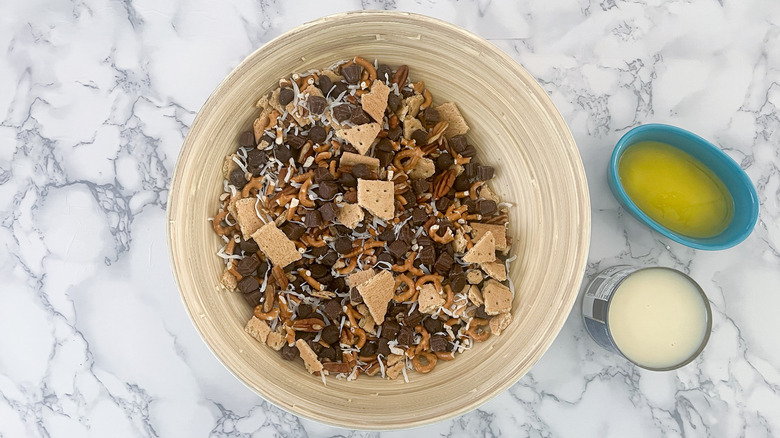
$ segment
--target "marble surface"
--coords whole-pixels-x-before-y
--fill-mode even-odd
[[[0,436],[188,436],[351,436],[541,437],[780,436],[780,233],[780,44],[780,3],[775,1],[701,0],[679,1],[645,0],[412,1],[290,2],[278,0],[224,2],[127,0],[3,1],[0,27],[0,235]],[[204,346],[184,312],[168,264],[164,220],[170,178],[180,146],[197,111],[221,79],[250,52],[290,28],[328,13],[361,8],[407,10],[445,19],[485,37],[519,61],[542,83],[568,122],[582,154],[592,195],[593,233],[587,275],[617,263],[679,267],[701,283],[711,301],[715,320],[709,345],[697,361],[675,372],[648,373],[601,349],[586,335],[576,307],[554,344],[537,365],[513,387],[471,413],[409,432],[368,433],[338,429],[293,416],[263,401],[231,376]],[[762,206],[758,227],[744,243],[725,252],[700,252],[680,246],[641,225],[621,210],[606,188],[605,168],[612,146],[630,127],[649,122],[665,122],[688,128],[719,145],[743,167],[757,187]]]

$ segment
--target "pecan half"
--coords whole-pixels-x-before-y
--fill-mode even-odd
[[[315,332],[319,331],[323,329],[325,325],[321,319],[317,318],[309,318],[305,319],[299,319],[292,322],[292,329],[296,331],[311,332]]]
[[[434,199],[438,199],[444,197],[450,190],[453,186],[454,182],[456,178],[456,172],[453,168],[442,173],[435,178],[433,184],[433,195]]]

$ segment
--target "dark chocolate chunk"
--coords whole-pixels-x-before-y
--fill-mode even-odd
[[[420,324],[425,315],[419,312],[419,309],[415,308],[411,314],[406,315],[403,321],[404,325],[411,327],[415,327]]]
[[[259,246],[254,240],[250,238],[249,240],[242,240],[239,244],[239,248],[247,254],[253,254],[259,252]]]
[[[262,150],[256,149],[252,149],[247,152],[247,166],[253,168],[257,168],[263,166],[267,161],[267,156]]]
[[[393,148],[391,142],[387,138],[383,138],[378,141],[378,142],[375,147],[375,151],[383,151],[392,152]]]
[[[447,336],[440,334],[436,334],[431,336],[430,341],[430,347],[433,352],[442,352],[447,350],[447,346],[449,342]]]
[[[448,279],[451,287],[454,293],[459,293],[465,288],[467,281],[466,276],[463,272],[458,274],[451,275]]]
[[[407,191],[400,195],[405,199],[407,203],[406,205],[414,205],[416,202],[416,197],[413,191]]]
[[[357,179],[366,179],[371,177],[372,173],[370,169],[364,164],[360,163],[353,166],[351,172],[352,175]]]
[[[377,256],[377,262],[385,262],[391,264],[395,263],[394,262],[394,257],[388,252],[383,252]]]
[[[371,120],[367,113],[363,109],[359,107],[354,107],[351,114],[350,121],[356,125],[360,125],[365,124],[371,122]]]
[[[380,167],[384,168],[388,166],[392,161],[394,157],[393,152],[379,150],[374,152],[375,158],[379,159],[380,163]]]
[[[443,331],[443,320],[440,318],[434,319],[430,317],[426,317],[422,323],[424,328],[431,334]]]
[[[251,275],[255,273],[260,264],[259,258],[255,254],[245,258],[238,262],[236,269],[241,275],[245,277]]]
[[[339,340],[339,324],[333,323],[327,326],[322,330],[321,339],[325,342],[331,345],[336,344]]]
[[[342,81],[337,82],[339,83],[334,84],[334,86],[331,92],[330,96],[335,99],[342,95],[343,94],[348,90],[348,87],[346,83]]]
[[[454,158],[448,153],[442,153],[436,160],[435,165],[437,173],[449,169],[454,163]]]
[[[351,174],[349,173],[342,173],[338,181],[341,185],[348,188],[351,187],[356,187],[357,185],[357,181],[355,177]]]
[[[334,107],[332,112],[334,117],[338,122],[342,122],[347,120],[351,117],[352,111],[349,104],[343,104]]]
[[[261,300],[264,296],[264,292],[262,292],[258,289],[243,295],[245,300],[249,305],[249,306],[253,308],[260,304]]]
[[[401,327],[397,337],[398,343],[400,345],[409,346],[413,345],[414,339],[414,332],[412,328],[405,326]]]
[[[476,309],[475,316],[477,318],[484,319],[488,319],[491,317],[486,313],[485,309],[485,305],[483,304]]]
[[[390,128],[388,131],[388,138],[393,141],[396,141],[400,139],[402,134],[403,134],[403,130],[401,126],[399,125],[394,128]]]
[[[474,162],[470,162],[463,165],[464,169],[464,174],[470,179],[475,179],[477,175],[477,170],[479,166],[479,164]]]
[[[456,177],[454,182],[453,187],[456,191],[465,191],[470,188],[471,184],[468,178],[465,173],[462,173]]]
[[[332,227],[332,231],[334,231],[336,236],[347,236],[351,234],[352,230],[349,228],[343,225],[339,224],[334,224]]]
[[[411,219],[413,225],[418,226],[423,225],[428,219],[428,214],[424,208],[419,207],[412,210],[412,221]]]
[[[351,203],[357,203],[357,191],[353,189],[348,190],[350,191],[345,192],[343,198],[344,202]]]
[[[320,207],[320,211],[322,219],[325,223],[332,222],[337,216],[339,212],[339,208],[335,203],[331,202],[326,202]]]
[[[324,75],[320,75],[318,79],[318,87],[321,91],[323,95],[327,96],[328,92],[333,88],[333,83],[329,76]]]
[[[321,246],[323,247],[312,247],[310,251],[310,254],[315,257],[320,257],[325,255],[329,250],[330,249],[326,246]]]
[[[252,276],[247,276],[241,279],[238,283],[238,289],[243,293],[249,293],[260,288],[260,285],[256,278]]]
[[[268,134],[266,133],[265,132],[258,143],[259,144],[265,141],[266,143],[270,145],[270,144],[274,143],[275,139]]]
[[[432,125],[440,121],[440,117],[439,113],[436,109],[431,106],[425,109],[423,113],[423,117],[427,125]]]
[[[357,288],[358,287],[352,287],[350,290],[350,303],[353,305],[359,304],[363,302],[362,296]]]
[[[461,134],[453,137],[449,139],[449,144],[455,152],[460,153],[466,148],[467,144],[467,140],[465,136]]]
[[[319,353],[318,354],[318,358],[322,361],[327,359],[327,361],[334,362],[336,357],[336,353],[334,348],[330,347],[331,348],[323,348],[321,352]]]
[[[292,150],[298,150],[305,144],[307,140],[303,136],[299,135],[293,135],[288,136],[285,142]]]
[[[411,185],[413,190],[418,196],[428,191],[430,187],[430,183],[424,179],[413,179]]]
[[[318,96],[309,96],[308,101],[308,107],[309,111],[313,114],[319,115],[324,112],[328,105],[327,101],[324,97]]]
[[[329,266],[321,264],[316,263],[308,266],[307,269],[311,272],[311,276],[316,279],[320,279],[330,274],[331,270]]]
[[[313,311],[312,307],[308,304],[302,303],[297,307],[296,314],[298,319],[303,319],[308,318],[311,314],[312,316]]]
[[[377,342],[377,354],[381,355],[385,358],[387,358],[391,353],[388,343],[389,342],[388,340],[384,338],[380,338]]]
[[[340,254],[346,254],[352,251],[352,240],[348,237],[339,237],[334,243],[334,249]]]
[[[407,224],[402,227],[399,232],[398,237],[399,240],[409,243],[414,239],[414,231],[412,231],[411,227]]]
[[[239,137],[238,141],[240,146],[247,147],[251,147],[255,146],[254,134],[253,131],[244,131]]]
[[[394,340],[398,334],[400,329],[400,325],[395,321],[391,319],[386,318],[382,324],[382,328],[381,337],[388,340]]]
[[[294,97],[294,91],[289,88],[281,88],[279,94],[278,99],[280,106],[285,106],[292,102]]]
[[[388,65],[384,64],[380,64],[376,69],[377,77],[380,81],[388,82],[392,79],[394,75],[392,69]]]
[[[315,144],[320,144],[324,142],[327,136],[325,129],[322,126],[316,125],[309,129],[308,135],[308,139],[312,141]]]
[[[431,267],[435,263],[436,259],[436,252],[433,245],[425,245],[420,248],[420,253],[419,260],[427,266]]]
[[[464,151],[460,152],[462,156],[467,158],[476,156],[477,152],[475,147],[471,145],[467,145],[463,150]]]
[[[286,342],[281,349],[281,354],[282,358],[286,360],[291,361],[297,358],[299,354],[298,348],[294,345],[290,347]],[[303,333],[302,331],[297,333]]]
[[[304,223],[307,228],[313,228],[322,225],[322,218],[320,212],[316,210],[307,210],[304,217]]]
[[[468,213],[470,214],[474,214],[478,213],[477,201],[471,200],[472,199],[467,199],[462,203],[468,207]]]
[[[383,241],[391,241],[395,239],[396,237],[392,226],[387,226],[377,237],[377,239]]]
[[[324,181],[319,184],[318,191],[318,195],[322,198],[326,200],[330,200],[338,193],[339,189],[338,185],[333,181]]]
[[[328,285],[333,292],[342,293],[347,291],[346,281],[344,277],[335,277],[329,281]]]
[[[408,98],[414,95],[416,93],[415,92],[411,86],[405,86],[400,90],[402,98]]]
[[[408,312],[412,304],[399,303],[395,303],[394,305],[389,307],[387,315],[385,321],[391,320],[395,320],[399,315],[404,314]],[[389,336],[388,339],[393,340]]]
[[[364,346],[360,349],[359,355],[364,356],[371,356],[377,353],[377,347],[378,347],[376,342],[366,342]]]
[[[489,200],[481,200],[477,203],[480,214],[483,216],[489,216],[495,214],[497,211],[497,205],[495,201]]]
[[[393,92],[390,92],[388,96],[388,107],[392,112],[396,112],[399,108],[401,104],[401,97]]]
[[[347,83],[353,85],[357,84],[359,82],[362,72],[362,67],[356,64],[353,64],[346,67],[343,67],[341,73]]]
[[[441,252],[441,253],[434,264],[433,268],[435,272],[439,273],[441,275],[447,275],[454,262],[454,257],[447,252]]]
[[[332,321],[338,321],[342,313],[342,307],[337,299],[332,299],[323,307],[323,313]]]
[[[418,129],[411,133],[411,139],[415,141],[416,145],[419,147],[421,147],[427,144],[427,139],[428,135],[426,131],[419,129]]]
[[[404,256],[410,247],[409,243],[401,240],[396,240],[391,242],[388,246],[388,251],[399,261],[403,260]]]
[[[443,213],[444,213],[451,203],[452,201],[453,200],[447,197],[443,197],[437,200],[436,201],[436,206],[437,210]]]
[[[244,171],[241,168],[237,167],[229,174],[229,182],[237,188],[235,189],[241,190],[246,184],[246,180],[244,175]]]
[[[494,167],[490,166],[479,165],[477,169],[476,179],[480,181],[486,181],[492,179],[494,175]]]
[[[332,181],[336,179],[334,177],[327,168],[323,167],[318,167],[314,169],[313,176],[314,182],[318,184],[324,181]]]
[[[306,231],[305,227],[299,224],[290,222],[286,222],[281,228],[281,229],[290,240],[296,240],[300,238]]]
[[[285,165],[289,164],[288,163],[290,158],[292,158],[292,153],[289,147],[282,145],[277,145],[274,150],[275,157]]]

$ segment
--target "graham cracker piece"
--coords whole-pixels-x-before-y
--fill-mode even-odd
[[[403,134],[406,139],[410,141],[412,133],[418,130],[425,130],[420,120],[414,117],[408,117],[408,116],[402,120],[403,125]],[[416,145],[421,147],[424,145]]]
[[[349,228],[353,229],[362,221],[364,217],[364,213],[362,209],[359,205],[355,204],[344,204],[340,209],[337,217],[338,221]]]
[[[419,112],[420,107],[424,101],[424,96],[421,94],[415,94],[407,98],[403,99],[399,108],[396,112],[397,117],[401,120],[403,120],[408,116],[413,118],[417,116]]]
[[[364,304],[360,304],[356,306],[356,310],[362,315],[362,317],[358,325],[368,333],[374,335],[376,334],[376,326],[375,322],[370,314],[368,307]]]
[[[485,311],[488,315],[497,315],[501,313],[509,312],[511,310],[513,295],[510,289],[497,281],[490,278],[482,289],[482,294],[484,299]]]
[[[387,308],[387,305],[394,295],[394,290],[395,282],[392,274],[388,271],[383,271],[364,283],[358,286],[358,290],[369,310],[376,324],[382,324],[384,320]]]
[[[353,166],[359,164],[365,164],[368,168],[376,170],[380,167],[380,160],[377,158],[356,154],[349,152],[343,152],[340,159],[340,166]]]
[[[378,123],[372,122],[345,129],[336,130],[336,136],[346,140],[362,154],[365,155],[368,150],[382,128]]]
[[[503,251],[509,249],[509,245],[507,244],[506,231],[506,227],[503,225],[476,223],[471,223],[470,225],[472,229],[472,240],[474,241],[478,240],[488,231],[492,232],[495,242],[496,250]]]
[[[268,111],[263,111],[259,117],[254,120],[253,125],[253,132],[254,136],[255,144],[259,143],[263,135],[265,130],[269,127],[270,123],[270,119]]]
[[[445,136],[449,138],[458,135],[465,134],[469,131],[469,127],[454,102],[446,102],[435,108],[439,113],[441,120],[447,121],[449,125],[445,132]]]
[[[405,362],[398,362],[393,365],[388,367],[386,371],[386,375],[392,380],[396,379],[401,375],[402,371],[405,366]]]
[[[496,260],[495,253],[496,248],[495,245],[495,241],[492,232],[488,231],[481,237],[463,257],[463,261],[467,263],[479,263],[492,262]]]
[[[233,154],[231,155],[226,155],[223,163],[222,170],[222,174],[224,179],[228,179],[233,170],[237,167],[237,164],[233,161],[233,157],[237,154]]]
[[[257,198],[242,198],[235,202],[235,207],[236,218],[243,236],[244,240],[248,240],[252,234],[265,224],[257,215],[255,208],[258,200]]]
[[[281,325],[277,327],[277,331],[272,332],[268,334],[266,342],[268,346],[277,351],[281,350],[284,345],[286,341],[285,336],[282,332]]]
[[[479,195],[482,198],[487,200],[491,200],[497,203],[501,202],[499,197],[495,194],[492,191],[488,186],[483,185],[480,190]]]
[[[226,267],[223,272],[221,279],[221,284],[230,292],[234,292],[237,287],[237,280],[235,276],[230,272],[228,267]]]
[[[477,269],[472,269],[467,272],[466,276],[468,283],[473,285],[481,283],[484,277],[482,273]]]
[[[349,275],[348,280],[348,284],[350,288],[357,287],[366,282],[376,275],[375,271],[370,268],[365,270],[359,271],[353,274]]]
[[[464,253],[466,249],[467,243],[465,236],[461,228],[456,231],[454,238],[453,245],[453,249],[455,253]]]
[[[421,313],[425,313],[432,314],[442,306],[446,301],[431,283],[426,283],[420,288],[418,300],[418,308]]]
[[[484,299],[480,290],[477,285],[472,285],[469,287],[468,296],[469,300],[476,306],[480,306],[484,303]]]
[[[512,316],[510,312],[506,312],[495,316],[489,320],[489,324],[492,333],[496,335],[500,335],[506,327],[510,324],[512,320]]]
[[[374,80],[369,93],[364,94],[361,99],[361,105],[363,110],[376,121],[382,121],[387,105],[387,99],[391,89],[383,82],[378,80]]]
[[[295,344],[299,351],[300,356],[303,360],[306,368],[309,373],[321,372],[324,368],[322,364],[318,359],[317,356],[306,341],[302,339],[298,339]]]
[[[281,230],[279,230],[274,222],[269,222],[261,227],[251,235],[263,252],[273,264],[283,268],[293,262],[302,258],[295,245]]]
[[[484,272],[489,276],[499,281],[504,281],[507,279],[507,275],[506,268],[504,264],[496,261],[497,262],[485,262],[480,265]]]
[[[383,181],[358,179],[357,189],[358,195],[358,205],[364,208],[374,215],[385,220],[392,220],[394,216],[394,183],[391,181]]]
[[[435,172],[435,163],[431,159],[423,157],[419,159],[414,168],[411,169],[408,174],[410,179],[425,179],[431,177]]]
[[[255,107],[264,111],[268,109],[271,105],[270,104],[269,94],[265,94],[256,102]]]
[[[272,332],[270,328],[266,322],[257,318],[253,316],[247,323],[245,327],[245,331],[253,337],[260,342],[265,344],[268,336]]]

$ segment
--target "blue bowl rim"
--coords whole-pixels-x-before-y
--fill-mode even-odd
[[[624,134],[616,144],[611,157],[608,169],[608,177],[613,194],[622,205],[628,209],[631,214],[656,231],[678,243],[697,249],[706,250],[720,250],[730,248],[742,242],[752,233],[759,215],[759,202],[755,186],[741,167],[730,157],[717,146],[694,133],[672,125],[662,124],[645,124],[633,128]],[[617,170],[620,157],[625,149],[630,146],[629,140],[636,135],[645,131],[667,131],[687,137],[708,148],[735,173],[745,189],[750,200],[751,208],[749,214],[748,226],[729,240],[721,243],[709,243],[704,239],[693,238],[676,233],[661,225],[643,212],[631,199],[625,191],[620,181]],[[728,187],[731,192],[733,197],[733,187]]]

